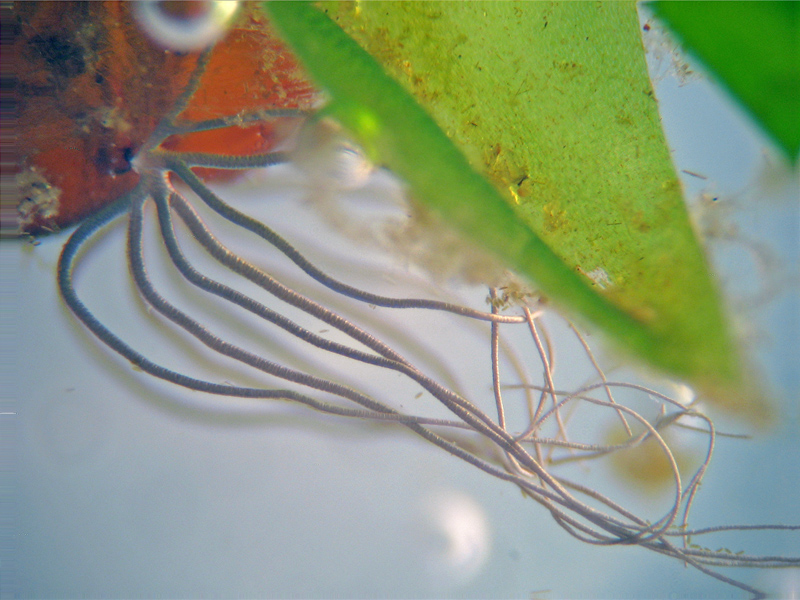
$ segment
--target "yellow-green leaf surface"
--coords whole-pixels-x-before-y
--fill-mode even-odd
[[[800,157],[800,2],[793,1],[735,2],[696,1],[692,2],[655,2],[650,4],[658,18],[666,23],[688,51],[700,60],[750,113],[785,153],[795,161]]]
[[[314,8],[298,3],[269,3],[273,20],[314,77],[331,95],[332,112],[372,151],[409,182],[417,195],[472,237],[499,254],[564,307],[605,329],[618,344],[659,368],[686,379],[732,407],[743,399],[727,392],[742,385],[741,368],[703,252],[694,237],[661,128],[647,73],[634,3],[444,3],[325,3],[328,14],[422,105],[478,171],[482,172],[506,198],[504,203],[490,186],[483,187],[450,144],[416,107],[357,46],[337,34]]]

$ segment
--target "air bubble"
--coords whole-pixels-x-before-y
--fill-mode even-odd
[[[154,42],[167,49],[178,52],[191,52],[201,50],[211,45],[226,33],[241,3],[235,0],[205,0],[190,2],[180,2],[168,0],[133,2],[133,12],[141,28]]]
[[[318,186],[326,190],[349,191],[363,187],[373,170],[373,166],[359,147],[350,141],[336,123],[328,119],[307,122],[299,133],[296,147],[291,154],[293,162]]]

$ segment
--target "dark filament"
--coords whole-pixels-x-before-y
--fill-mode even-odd
[[[286,155],[274,153],[242,157],[163,151],[159,146],[169,135],[234,126],[284,116],[298,116],[297,111],[279,110],[189,124],[178,119],[202,77],[207,53],[178,102],[132,162],[141,177],[135,189],[80,225],[63,248],[58,267],[58,282],[63,298],[74,314],[105,344],[146,373],[185,388],[219,396],[293,401],[318,411],[346,417],[397,422],[433,444],[501,480],[510,481],[550,512],[557,523],[573,536],[593,545],[635,544],[678,559],[722,581],[760,597],[758,591],[710,568],[731,566],[779,567],[800,565],[800,558],[740,555],[706,550],[688,543],[688,537],[735,528],[726,526],[689,531],[687,524],[689,509],[711,456],[716,433],[710,420],[690,406],[685,406],[653,390],[607,380],[580,334],[575,330],[602,382],[573,392],[559,391],[554,385],[555,354],[537,314],[525,307],[520,315],[499,314],[496,291],[490,289],[491,313],[436,300],[385,297],[352,287],[324,273],[270,227],[226,204],[191,171],[195,166],[240,170],[286,163]],[[493,390],[497,413],[496,421],[463,396],[441,384],[374,335],[312,299],[292,289],[222,245],[185,197],[171,182],[180,179],[200,200],[223,219],[257,235],[321,285],[352,300],[392,310],[434,310],[489,323]],[[434,397],[453,414],[452,420],[408,414],[342,383],[297,370],[241,348],[210,332],[204,325],[164,298],[148,276],[142,246],[143,212],[147,202],[155,203],[163,243],[174,266],[189,283],[278,327],[308,345],[356,362],[400,373]],[[110,222],[124,216],[128,223],[127,257],[135,285],[148,305],[213,351],[306,390],[236,386],[199,379],[161,366],[135,350],[97,319],[78,296],[72,279],[80,248]],[[666,514],[654,522],[644,520],[596,491],[552,474],[551,468],[566,461],[587,460],[640,444],[655,439],[669,460],[673,473],[675,498]],[[529,394],[530,424],[521,433],[508,432],[501,391],[501,327],[516,325],[529,327],[543,371],[545,386],[535,387],[523,380]],[[236,275],[251,281],[269,294],[341,332],[363,349],[325,339],[258,301],[198,271],[184,255],[172,220],[176,214],[206,253]],[[630,438],[619,445],[582,443],[567,439],[565,408],[580,405],[597,405],[617,414]],[[685,488],[672,453],[660,432],[669,426],[683,426],[686,416],[702,422],[709,441],[705,460]],[[662,413],[653,423],[613,399],[612,388],[633,387],[660,403]],[[466,430],[478,434],[498,452],[484,455],[475,446],[459,443],[455,433]],[[547,437],[542,428],[555,422],[557,434]],[[314,397],[319,392],[340,399],[334,402]],[[791,526],[760,526],[755,528],[799,529]],[[599,399],[591,393],[600,391],[607,399]],[[533,401],[534,390],[539,392],[538,404]],[[680,546],[669,540],[680,537]]]

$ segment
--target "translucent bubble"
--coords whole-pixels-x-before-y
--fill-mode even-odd
[[[228,29],[240,4],[237,0],[203,0],[195,2],[180,2],[164,0],[133,3],[133,12],[141,28],[153,41],[167,49],[179,52],[190,52],[204,49],[222,37]]]
[[[439,542],[427,544],[426,555],[428,572],[436,579],[461,584],[468,582],[479,573],[489,557],[491,548],[490,529],[483,508],[469,496],[457,492],[447,491],[431,495],[426,502],[425,511],[429,522]]]
[[[299,133],[296,147],[292,153],[292,160],[315,184],[323,189],[347,191],[357,189],[364,185],[372,172],[373,167],[360,148],[347,139],[338,125],[329,119],[309,121]]]

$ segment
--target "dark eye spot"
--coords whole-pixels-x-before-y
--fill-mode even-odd
[[[100,172],[115,175],[120,175],[128,172],[132,170],[132,166],[131,161],[136,153],[132,147],[116,148],[103,145],[98,148],[94,160],[95,164]]]
[[[29,43],[44,59],[56,74],[67,78],[76,76],[85,72],[86,68],[82,49],[65,36],[57,35],[39,35],[32,38]]]
[[[135,150],[131,147],[124,148],[122,153],[123,157],[124,165],[124,172],[129,172],[132,168],[131,162],[135,155]]]

